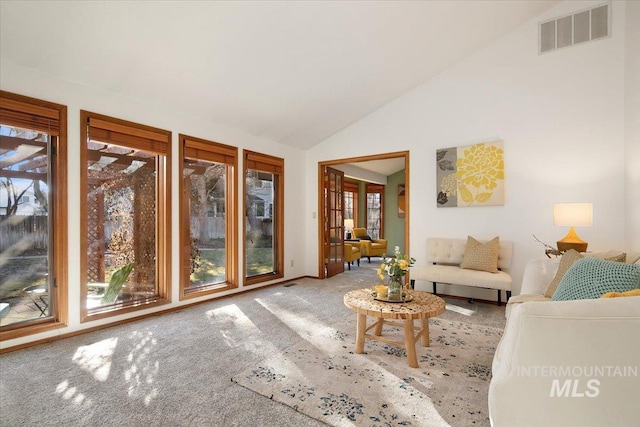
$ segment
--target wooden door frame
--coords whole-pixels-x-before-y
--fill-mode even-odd
[[[381,160],[395,158],[404,158],[405,166],[404,172],[405,190],[405,220],[404,227],[405,253],[410,253],[410,238],[409,234],[410,214],[410,172],[409,151],[401,151],[399,152],[386,153],[380,154],[356,157],[332,160],[328,161],[318,162],[318,220],[317,224],[318,244],[318,277],[322,279],[326,278],[324,268],[324,243],[323,239],[324,209],[324,200],[323,196],[324,167],[331,166],[377,160]]]

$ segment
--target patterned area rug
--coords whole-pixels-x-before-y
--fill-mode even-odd
[[[328,424],[338,426],[489,426],[487,396],[493,356],[502,331],[498,329],[436,318],[430,320],[431,347],[416,345],[420,368],[410,368],[407,364],[405,349],[371,340],[365,341],[365,355],[354,354],[356,319],[354,315],[335,325],[316,331],[301,342],[232,378],[234,382]],[[402,329],[386,325],[382,334],[403,342]]]

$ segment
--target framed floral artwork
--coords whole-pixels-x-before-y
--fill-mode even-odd
[[[464,207],[481,206],[504,205],[504,153],[502,140],[501,141],[483,142],[467,146],[438,149],[436,153],[437,187],[437,207]]]

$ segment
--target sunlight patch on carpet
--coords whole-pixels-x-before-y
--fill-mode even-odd
[[[118,338],[109,338],[90,345],[82,346],[78,347],[72,359],[72,361],[80,366],[84,370],[92,374],[96,381],[107,381],[111,369],[112,357],[118,342]]]
[[[446,304],[446,310],[452,311],[466,316],[471,316],[477,313],[477,311],[468,309],[451,304]]]

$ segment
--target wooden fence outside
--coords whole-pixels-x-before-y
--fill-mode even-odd
[[[0,252],[7,250],[15,245],[19,245],[21,251],[33,249],[46,249],[48,244],[48,216],[36,216],[14,215],[10,216],[0,215]],[[200,230],[200,225],[194,222],[191,224],[193,236],[197,236],[201,239],[219,239],[225,237],[225,219],[221,217],[207,218],[204,230]],[[261,223],[262,233],[267,236],[272,235],[272,226],[271,221],[264,221]],[[109,235],[110,233],[108,228],[106,234]],[[249,228],[248,222],[245,226]]]
[[[48,216],[0,215],[0,253],[14,246],[20,247],[21,251],[32,249],[46,249],[48,245]]]

